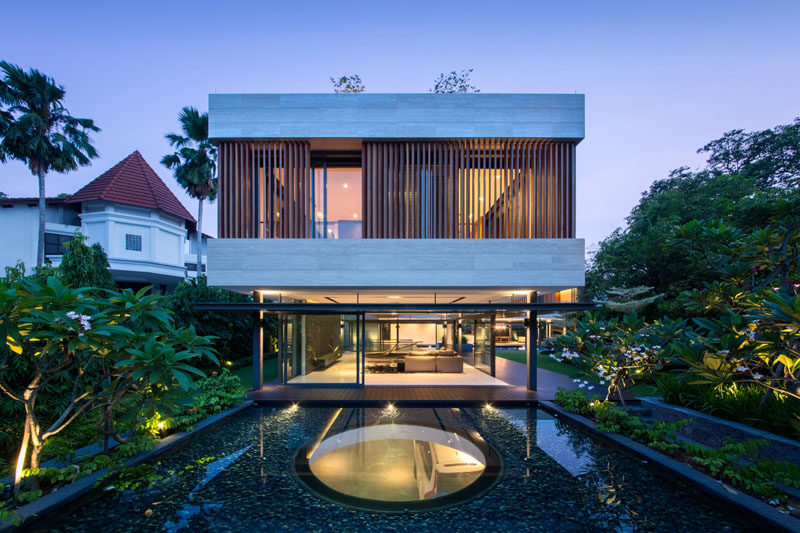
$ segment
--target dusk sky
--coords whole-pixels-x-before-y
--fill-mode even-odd
[[[413,2],[195,2],[4,2],[0,58],[48,73],[67,88],[67,107],[74,116],[93,118],[103,131],[93,137],[101,156],[91,166],[66,175],[49,175],[48,195],[75,191],[137,148],[194,215],[197,207],[158,160],[170,150],[163,134],[178,130],[177,113],[185,104],[207,110],[207,94],[215,92],[332,92],[329,76],[359,73],[370,92],[428,92],[439,72],[472,67],[474,83],[484,92],[577,92],[586,94],[586,139],[578,146],[578,237],[585,237],[589,247],[620,226],[644,190],[675,167],[701,165],[696,149],[730,129],[762,129],[791,122],[800,112],[800,1],[544,2]],[[36,181],[21,163],[0,164],[0,190],[11,196],[36,196]],[[205,216],[204,231],[216,236],[216,216]]]

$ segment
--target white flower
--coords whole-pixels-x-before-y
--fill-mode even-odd
[[[730,352],[730,350],[719,350],[718,353],[721,354],[729,354]]]
[[[740,365],[735,368],[736,371],[741,372],[745,372],[749,369],[745,366]]]
[[[755,340],[756,335],[755,332],[751,332],[747,334],[749,335],[748,336],[749,340]]]
[[[594,386],[588,386],[587,389],[589,390],[593,390],[594,388]]]
[[[582,383],[581,382],[578,386],[580,387],[578,388],[584,388],[586,385]]]
[[[762,374],[758,373],[753,373],[753,378],[757,380],[760,380],[764,378],[764,377]]]
[[[574,381],[572,382],[576,383],[580,383],[581,381],[580,379],[576,378],[572,380]]]

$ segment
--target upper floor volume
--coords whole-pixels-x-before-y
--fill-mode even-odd
[[[481,94],[212,94],[209,98],[210,136],[219,145],[219,237],[224,238],[268,238],[489,239],[575,238],[575,150],[584,135],[584,96],[579,94]]]

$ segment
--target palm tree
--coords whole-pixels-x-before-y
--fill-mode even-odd
[[[23,161],[38,180],[39,190],[39,221],[37,267],[44,264],[45,218],[46,205],[45,178],[50,171],[62,173],[74,170],[81,166],[89,165],[92,158],[97,157],[97,152],[91,143],[89,132],[100,132],[91,119],[72,117],[64,106],[65,88],[34,68],[24,72],[19,66],[0,60],[3,77],[0,81],[0,103],[4,108],[0,114],[0,163],[7,158]]]
[[[200,113],[193,107],[183,107],[178,115],[183,135],[170,133],[165,136],[177,150],[172,154],[165,155],[161,161],[163,165],[172,170],[176,179],[189,195],[199,201],[197,228],[197,266],[198,278],[202,273],[202,226],[203,202],[207,199],[212,201],[216,198],[217,190],[217,180],[215,176],[217,151],[215,146],[208,140],[208,113]]]

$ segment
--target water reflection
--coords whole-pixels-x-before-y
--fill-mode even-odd
[[[301,482],[323,497],[349,506],[374,510],[418,510],[452,504],[471,498],[489,486],[496,478],[500,468],[499,459],[459,410],[451,409],[423,411],[429,415],[420,419],[420,410],[414,413],[413,423],[405,423],[402,410],[394,408],[391,417],[386,417],[386,410],[359,409],[349,413],[335,412],[323,432],[297,454],[296,469]],[[430,425],[422,425],[426,418]]]

